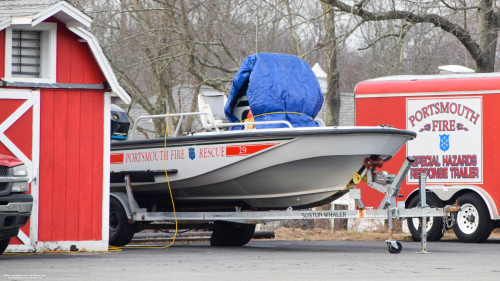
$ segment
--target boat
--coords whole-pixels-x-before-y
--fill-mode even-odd
[[[321,205],[334,200],[345,193],[354,176],[363,166],[366,158],[376,159],[392,157],[409,140],[416,136],[413,132],[384,127],[321,127],[315,128],[272,129],[202,133],[187,136],[167,138],[166,154],[163,139],[137,140],[113,142],[111,148],[111,171],[121,171],[113,177],[118,178],[132,172],[140,176],[148,173],[155,178],[146,182],[135,182],[132,177],[132,185],[135,197],[140,198],[142,193],[153,194],[159,198],[169,193],[164,164],[166,161],[166,168],[174,199],[181,205],[200,206],[236,206],[241,205],[255,209],[307,208]],[[111,183],[111,192],[125,191],[125,183]]]
[[[126,192],[124,179],[125,175],[129,175],[134,196],[139,206],[151,210],[171,210],[170,190],[178,210],[219,210],[239,208],[246,210],[304,209],[329,203],[345,194],[357,181],[356,177],[364,169],[367,159],[380,162],[387,161],[408,141],[416,137],[416,133],[387,126],[369,127],[327,127],[315,117],[323,102],[320,90],[318,95],[314,84],[306,92],[308,108],[300,102],[300,110],[289,111],[271,110],[278,113],[259,113],[259,100],[250,93],[251,86],[236,83],[246,72],[240,69],[235,78],[229,99],[222,94],[199,94],[199,112],[191,113],[169,114],[169,118],[199,115],[205,131],[178,136],[179,127],[165,138],[133,140],[135,128],[129,140],[113,141],[111,145],[111,192]],[[117,128],[112,135],[117,140],[125,138],[127,125],[126,114],[114,107],[112,129]],[[252,70],[256,71],[259,60],[269,62],[269,57],[253,56],[241,65],[251,65]],[[304,75],[293,75],[317,82],[316,77],[304,67]],[[136,124],[142,119],[168,117],[165,115],[138,117]],[[254,120],[244,120],[250,109],[254,111]],[[281,61],[296,63],[296,59],[279,56]],[[285,78],[283,83],[292,84],[292,88],[299,88]],[[280,68],[278,64],[273,61],[273,67]],[[276,88],[288,86],[272,84]],[[252,125],[257,129],[250,129]]]

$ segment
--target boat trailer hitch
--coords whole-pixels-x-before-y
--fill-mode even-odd
[[[420,203],[419,207],[409,210],[397,208],[396,197],[404,197],[399,194],[401,184],[413,164],[415,160],[412,156],[408,156],[396,176],[391,175],[386,172],[375,172],[376,167],[383,166],[375,160],[373,164],[368,157],[365,161],[365,168],[360,176],[355,177],[365,180],[368,186],[380,192],[386,194],[380,205],[378,210],[387,209],[388,229],[388,240],[386,240],[389,252],[396,255],[402,251],[402,244],[393,239],[393,219],[399,219],[405,217],[421,217],[422,222],[426,221],[428,216],[424,213],[420,216],[416,213],[420,210],[428,210],[426,202],[426,189],[425,189],[427,174],[420,174],[419,179],[419,189]],[[446,227],[451,226],[455,223],[455,214],[461,210],[457,200],[454,205],[445,207],[441,209],[444,223],[443,228],[445,232]],[[426,227],[421,227],[421,253],[427,253],[427,231]]]

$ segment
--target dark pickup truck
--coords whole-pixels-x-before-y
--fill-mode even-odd
[[[0,154],[0,255],[4,252],[8,245],[12,237],[16,237],[19,231],[19,228],[24,226],[28,221],[31,214],[33,199],[32,195],[27,193],[29,190],[29,179],[26,165],[21,161],[13,157]]]

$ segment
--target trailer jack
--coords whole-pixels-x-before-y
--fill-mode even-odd
[[[388,240],[386,240],[388,247],[388,251],[393,254],[399,254],[402,250],[402,245],[393,239],[393,219],[399,219],[403,217],[421,217],[422,221],[421,232],[421,253],[427,253],[427,229],[425,223],[428,217],[433,217],[435,216],[423,213],[421,216],[418,214],[420,210],[429,210],[430,208],[426,207],[426,189],[425,189],[427,174],[420,174],[419,181],[420,200],[421,204],[416,208],[409,210],[403,209],[407,215],[401,216],[401,209],[397,208],[396,197],[402,197],[399,193],[401,184],[415,160],[412,156],[408,156],[396,176],[381,172],[375,173],[375,167],[366,167],[361,175],[362,179],[366,174],[366,181],[368,186],[380,192],[386,194],[380,205],[378,210],[387,209],[388,229]],[[454,215],[461,210],[457,203],[452,206],[446,206],[443,208],[434,208],[440,211],[444,221],[446,221],[446,225],[451,225],[455,222]],[[387,183],[389,178],[393,181],[389,184]]]

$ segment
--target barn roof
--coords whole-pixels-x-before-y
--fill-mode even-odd
[[[129,104],[131,100],[130,96],[123,88],[118,81],[114,72],[99,43],[96,37],[89,31],[92,21],[90,17],[66,1],[56,0],[17,0],[15,1],[0,1],[0,31],[12,25],[27,24],[35,26],[50,17],[54,17],[60,21],[66,24],[67,28],[81,38],[87,41],[92,53],[111,88],[114,93],[122,99],[125,103]]]
[[[0,21],[1,21],[12,16],[25,16],[34,15],[46,9],[50,6],[60,1],[58,0],[19,0],[15,1],[0,1]]]
[[[28,23],[34,26],[51,16],[53,16],[59,20],[67,24],[70,21],[76,21],[78,25],[88,27],[90,27],[92,20],[89,16],[80,11],[69,3],[65,1],[57,0],[18,0],[16,1],[0,1],[0,27],[9,23],[16,24],[23,24]]]

